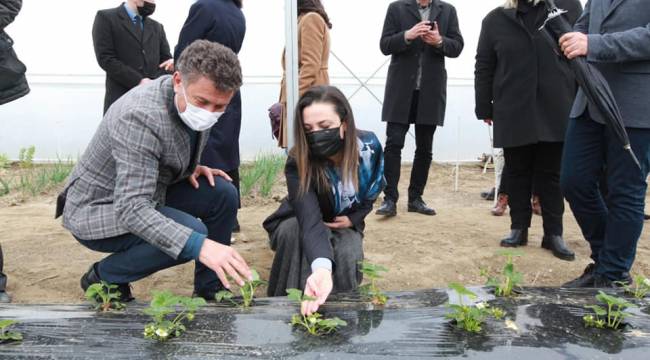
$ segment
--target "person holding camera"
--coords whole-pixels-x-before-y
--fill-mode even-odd
[[[408,211],[428,215],[435,215],[435,211],[426,205],[422,197],[427,180],[432,157],[433,136],[437,126],[443,126],[446,104],[447,76],[445,66],[445,57],[457,58],[465,45],[459,27],[456,11],[452,5],[439,0],[400,0],[391,3],[388,9],[380,42],[380,47],[383,54],[392,56],[389,68],[382,114],[382,121],[387,122],[385,154],[385,174],[387,186],[384,192],[385,198],[376,214],[386,216],[393,216],[397,215],[396,204],[399,198],[398,185],[400,176],[401,154],[410,124],[415,124],[416,149],[408,194]]]

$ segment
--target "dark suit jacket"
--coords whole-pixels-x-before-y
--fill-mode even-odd
[[[380,42],[380,47],[383,54],[392,56],[387,79],[382,116],[382,120],[387,122],[408,123],[413,91],[416,89],[417,75],[420,62],[422,60],[422,75],[416,124],[443,126],[446,104],[447,73],[445,67],[445,57],[455,58],[459,56],[464,46],[464,42],[460,32],[456,10],[451,4],[438,0],[433,0],[429,21],[437,21],[440,33],[444,41],[441,48],[437,48],[417,39],[410,43],[405,41],[405,32],[422,21],[416,0],[401,0],[391,3],[388,9]]]
[[[494,146],[507,148],[533,144],[540,142],[563,142],[571,108],[577,89],[574,76],[563,56],[555,51],[551,44],[540,31],[530,31],[517,14],[518,9],[507,9],[500,6],[489,13],[483,21],[476,57],[475,81],[476,115],[478,119],[494,119]],[[564,16],[573,25],[583,11],[579,0],[557,0],[557,6],[568,11]],[[531,12],[541,11],[540,23],[536,24],[535,28],[540,25],[546,11],[542,3],[541,8],[531,9]]]
[[[587,60],[598,68],[608,82],[618,104],[626,126],[634,128],[650,128],[650,101],[648,95],[650,91],[650,1],[644,0],[613,0],[610,6],[609,1],[599,0],[590,0],[585,7],[585,11],[575,25],[575,30],[588,34],[588,40],[589,46]],[[587,106],[587,100],[583,93],[579,91],[571,113],[571,117],[578,117],[583,114]],[[598,115],[596,111],[589,111],[592,116]],[[594,119],[602,123],[602,119]]]
[[[158,67],[161,63],[171,58],[170,50],[163,26],[151,18],[144,18],[144,29],[141,36],[125,10],[121,4],[118,8],[97,11],[92,31],[95,54],[100,67],[106,71],[106,92],[104,104],[104,114],[117,99],[136,86],[144,78],[155,79],[165,73]]]
[[[233,0],[197,0],[190,9],[189,14],[180,34],[178,44],[175,49],[174,56],[176,60],[185,48],[196,40],[202,39],[219,43],[229,48],[237,54],[240,50],[244,40],[246,29],[246,23],[243,13]],[[232,100],[225,113],[211,130],[211,134],[201,160],[201,164],[214,168],[230,171],[237,169],[240,165],[239,138],[241,127],[241,95],[238,91]]]

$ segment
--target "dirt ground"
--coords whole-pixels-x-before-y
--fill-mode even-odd
[[[493,173],[483,174],[478,166],[463,166],[460,172],[460,192],[453,192],[454,175],[452,166],[433,165],[424,200],[437,209],[438,216],[430,217],[407,213],[405,200],[399,203],[398,216],[390,219],[381,219],[373,214],[368,217],[364,245],[366,258],[373,262],[389,267],[390,271],[379,284],[385,290],[404,290],[443,287],[449,282],[456,281],[466,284],[481,284],[485,281],[479,274],[481,267],[496,271],[503,266],[503,258],[495,254],[499,249],[499,241],[509,230],[509,216],[498,218],[490,215],[491,202],[480,199],[479,192],[493,185]],[[83,247],[53,218],[56,191],[22,202],[8,197],[0,198],[0,239],[5,257],[5,272],[9,276],[8,289],[16,303],[78,303],[84,299],[78,280],[91,263],[103,257]],[[579,275],[589,261],[589,250],[568,207],[565,216],[565,239],[578,256],[575,262],[568,262],[557,259],[549,252],[540,248],[542,234],[541,217],[534,217],[529,244],[524,250],[525,255],[515,261],[516,267],[524,273],[525,285],[556,286]],[[260,223],[278,206],[277,200],[286,192],[281,180],[274,189],[275,199],[245,198],[239,216],[242,232],[236,235],[235,247],[265,279],[268,275],[273,255],[268,245],[268,238]],[[152,289],[171,289],[187,296],[192,292],[193,263],[160,272],[134,284],[134,295],[141,300],[147,300]],[[646,228],[639,243],[634,271],[650,275],[650,246],[648,242],[650,229]],[[400,191],[405,194],[410,171],[409,167],[403,167]]]

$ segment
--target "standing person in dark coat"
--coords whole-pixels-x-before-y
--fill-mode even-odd
[[[650,2],[646,0],[590,0],[586,6],[585,11],[574,27],[576,32],[565,34],[560,40],[561,47],[567,57],[572,58],[583,56],[603,74],[611,89],[619,107],[630,141],[631,147],[639,160],[641,167],[641,172],[615,135],[589,103],[581,89],[578,93],[570,117],[562,167],[562,188],[585,238],[590,243],[592,262],[580,277],[564,285],[566,287],[613,287],[618,282],[632,282],[629,272],[634,262],[638,240],[642,233],[648,173],[650,169],[650,74]],[[608,188],[606,198],[598,188],[604,185]]]
[[[22,97],[29,93],[30,90],[25,76],[26,68],[22,62],[18,59],[16,54],[13,49],[13,41],[4,30],[8,25],[14,21],[22,6],[22,0],[0,0],[0,105],[4,104]],[[10,297],[6,292],[7,277],[3,272],[3,252],[0,244],[0,303],[7,303],[11,301]]]
[[[19,60],[13,48],[13,41],[4,30],[10,23],[12,23],[22,7],[22,0],[0,0],[0,101],[0,105],[4,104],[22,97],[29,93],[30,90],[25,76],[26,68],[24,64]],[[0,274],[2,269],[0,265]]]
[[[377,214],[387,216],[395,216],[401,165],[401,153],[410,124],[415,124],[416,149],[408,194],[408,211],[429,215],[435,215],[435,211],[427,206],[422,199],[432,159],[433,136],[437,126],[443,126],[446,104],[447,73],[445,67],[445,57],[455,58],[459,56],[464,46],[455,9],[451,4],[438,0],[401,0],[391,3],[388,9],[380,42],[380,47],[383,54],[392,56],[389,68],[382,114],[382,120],[387,123],[386,133],[387,137],[385,149],[385,173],[387,184],[384,194],[385,198]]]
[[[128,0],[116,8],[97,11],[92,31],[95,54],[100,67],[106,71],[106,91],[104,103],[104,113],[119,98],[134,87],[148,82],[160,76],[173,69],[173,62],[165,32],[161,24],[150,18],[155,9],[155,0]]]
[[[559,182],[564,137],[572,102],[576,93],[575,79],[561,56],[552,50],[552,46],[538,29],[546,18],[547,12],[544,3],[539,0],[508,0],[505,5],[490,12],[483,21],[476,58],[475,84],[476,104],[476,117],[494,126],[494,146],[504,148],[511,220],[511,234],[500,242],[503,247],[513,247],[526,245],[532,216],[531,199],[533,184],[541,202],[544,231],[542,247],[551,250],[556,257],[566,260],[573,260],[576,256],[566,246],[562,237],[564,204]],[[582,6],[578,0],[557,0],[557,5],[569,12],[564,15],[572,25],[581,14]]]
[[[196,40],[201,39],[220,43],[238,54],[242,47],[246,31],[246,22],[242,9],[242,0],[198,0],[191,7],[188,16],[180,34],[178,44],[175,49],[174,58],[178,57],[186,47]],[[238,90],[220,121],[213,127],[206,147],[202,155],[202,164],[225,171],[232,179],[234,184],[238,191],[240,187],[240,178],[239,174],[240,158],[239,142],[242,112],[241,94]],[[236,222],[234,230],[239,232],[239,223]]]

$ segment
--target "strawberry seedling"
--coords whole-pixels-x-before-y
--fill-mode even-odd
[[[620,285],[625,289],[625,292],[632,295],[636,298],[640,300],[645,298],[648,293],[650,293],[650,279],[646,278],[642,275],[636,275],[634,278],[634,285],[632,286],[626,283],[620,282],[616,283]]]
[[[204,299],[199,297],[193,298],[178,296],[173,294],[169,291],[163,292],[155,292],[149,307],[144,310],[144,313],[152,317],[153,322],[146,324],[144,331],[144,337],[148,339],[152,339],[160,341],[165,341],[173,337],[180,337],[186,330],[184,321],[192,321],[195,317],[195,312],[207,303]]]
[[[21,333],[16,331],[9,331],[8,328],[15,324],[19,323],[14,320],[0,320],[0,343],[19,341],[22,341],[23,338]]]
[[[221,302],[228,301],[236,306],[240,306],[243,308],[247,308],[251,306],[253,301],[255,292],[257,288],[268,283],[266,281],[260,280],[260,276],[256,270],[251,270],[253,279],[245,282],[243,286],[238,289],[242,298],[242,303],[239,303],[234,300],[234,294],[230,291],[226,290],[220,291],[215,295],[216,302]]]
[[[486,302],[481,302],[474,305],[467,305],[463,303],[463,297],[468,297],[471,301],[477,298],[476,294],[469,290],[461,284],[451,282],[448,286],[458,294],[458,304],[454,304],[448,303],[447,306],[453,311],[445,316],[454,322],[457,327],[466,331],[478,333],[482,330],[482,325],[487,317],[491,315],[498,320],[505,316],[505,312],[499,308],[491,308]]]
[[[342,320],[337,317],[327,319],[323,318],[321,314],[317,313],[313,313],[312,315],[307,316],[300,314],[293,314],[290,325],[304,328],[310,335],[319,336],[326,335],[336,331],[341,327],[347,326],[347,322]],[[316,300],[312,297],[304,295],[302,291],[297,289],[287,289],[288,297],[291,300],[296,301],[299,305],[304,301]]]
[[[630,314],[624,311],[630,307],[635,307],[635,305],[621,298],[609,295],[600,290],[599,293],[595,298],[602,303],[606,304],[607,308],[597,305],[586,306],[586,308],[593,310],[594,314],[585,315],[583,319],[586,327],[593,327],[602,329],[607,328],[615,330],[620,329],[623,321]]]
[[[523,274],[514,270],[513,258],[524,255],[520,252],[507,250],[499,252],[499,254],[506,257],[506,262],[501,275],[494,276],[490,276],[486,269],[481,270],[481,275],[487,278],[487,282],[486,285],[494,288],[496,297],[510,297],[516,295],[515,289],[523,280]]]
[[[110,284],[104,281],[90,285],[87,289],[85,295],[87,299],[94,304],[95,309],[103,312],[107,312],[113,310],[121,310],[125,308],[125,305],[119,301],[121,294],[117,289],[119,285]]]
[[[388,269],[382,266],[373,264],[365,261],[358,263],[361,267],[360,271],[364,274],[365,277],[370,279],[370,283],[360,286],[359,290],[363,298],[370,301],[376,305],[382,305],[386,304],[388,297],[384,293],[380,291],[376,284],[376,280],[382,278],[380,273],[389,271]]]

